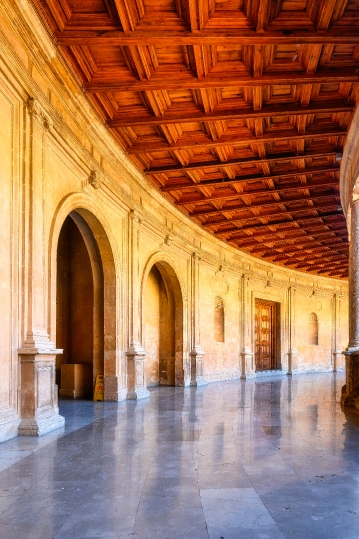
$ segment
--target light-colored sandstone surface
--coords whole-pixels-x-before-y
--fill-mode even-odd
[[[105,375],[105,400],[147,397],[146,384],[170,383],[199,385],[206,382],[254,376],[254,305],[256,297],[277,302],[279,316],[277,362],[284,373],[339,369],[344,367],[342,352],[348,344],[348,294],[346,282],[283,269],[243,254],[219,241],[191,222],[167,202],[133,166],[97,118],[73,77],[47,36],[27,0],[2,0],[0,7],[0,195],[1,199],[0,226],[1,265],[0,269],[1,349],[0,374],[0,440],[17,435],[19,423],[22,434],[41,434],[63,423],[58,413],[55,373],[69,356],[56,331],[58,314],[57,257],[60,234],[65,220],[70,213],[88,251],[93,279],[93,307],[84,302],[82,310],[92,309],[92,331],[87,343],[93,342],[94,373]],[[224,310],[224,342],[216,342],[214,328],[215,298],[222,298]],[[318,345],[309,344],[310,319],[313,312],[318,318]],[[72,358],[72,363],[87,363],[86,359]]]

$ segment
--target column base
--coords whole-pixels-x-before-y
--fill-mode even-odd
[[[288,375],[292,375],[293,371],[296,371],[298,368],[300,354],[295,348],[291,350],[287,353],[288,359]]]
[[[48,418],[34,419],[22,419],[19,426],[18,430],[18,434],[22,436],[41,436],[59,428],[64,427],[65,423],[65,418],[57,414]]]
[[[127,389],[122,386],[120,379],[120,377],[116,376],[106,376],[104,380],[104,400],[112,402],[118,402],[126,400],[127,393]]]
[[[144,363],[146,353],[143,347],[138,343],[132,343],[126,353],[128,362],[128,366],[127,370],[128,376],[128,387],[126,395],[126,400],[138,400],[150,397],[150,393],[146,387],[146,381]]]
[[[240,354],[241,362],[241,374],[240,378],[245,380],[248,376],[254,377],[255,373],[255,369],[253,364],[254,354],[248,346],[245,346],[242,350]]]
[[[148,398],[150,397],[150,393],[147,389],[143,388],[139,388],[139,389],[132,390],[128,390],[126,395],[126,399],[129,400],[138,400]]]
[[[359,410],[359,350],[355,349],[349,349],[344,352],[346,365],[346,384],[343,386],[342,391],[341,404],[346,407],[353,407]]]
[[[208,384],[203,377],[203,360],[205,353],[200,345],[196,345],[190,353],[191,369],[191,377],[190,386],[194,387],[198,387],[203,386]]]

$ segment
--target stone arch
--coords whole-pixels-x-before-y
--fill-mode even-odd
[[[314,312],[309,315],[308,340],[310,345],[318,345],[319,335],[319,328],[318,317]]]
[[[56,211],[50,228],[49,247],[49,298],[48,331],[54,341],[56,341],[57,250],[61,229],[66,219],[69,215],[75,223],[85,243],[90,258],[94,281],[95,301],[103,303],[94,313],[95,321],[94,336],[97,341],[97,355],[102,354],[101,358],[97,357],[95,362],[103,364],[103,372],[105,379],[105,400],[117,400],[116,395],[112,395],[119,372],[120,364],[118,354],[121,349],[120,336],[117,330],[118,318],[119,293],[118,272],[116,268],[115,243],[109,226],[94,202],[82,194],[75,194],[67,197],[60,203]]]
[[[158,347],[158,379],[149,377],[148,364],[145,364],[147,383],[151,385],[185,385],[185,366],[184,362],[185,342],[185,302],[186,296],[183,292],[185,288],[176,264],[170,256],[160,252],[151,256],[147,262],[144,269],[141,286],[141,341],[145,348],[149,346],[149,342],[146,343],[146,331],[148,336],[148,323],[146,327],[146,315],[148,320],[149,306],[145,304],[149,301],[148,290],[151,280],[157,281],[159,302],[157,314],[158,328],[158,342],[154,345]],[[147,360],[153,360],[153,374],[157,367],[155,361],[148,350]],[[157,309],[151,309],[152,313]],[[167,332],[163,331],[166,326]]]

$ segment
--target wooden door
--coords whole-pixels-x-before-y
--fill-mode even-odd
[[[255,302],[255,355],[256,371],[271,370],[276,369],[275,348],[275,333],[276,305],[274,302],[256,299]]]

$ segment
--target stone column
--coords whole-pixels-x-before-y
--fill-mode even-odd
[[[241,319],[240,323],[241,345],[241,351],[240,355],[241,361],[241,378],[245,380],[248,375],[255,375],[254,355],[252,348],[252,340],[251,336],[252,332],[252,322],[251,317],[253,313],[251,313],[251,303],[252,303],[249,290],[249,279],[248,275],[243,274],[240,283],[240,303],[241,307],[240,312]]]
[[[359,199],[351,202],[351,224],[349,250],[349,342],[348,347],[345,353],[346,365],[346,383],[342,389],[342,403],[346,406],[353,406],[359,409]]]
[[[135,210],[131,210],[129,216],[128,238],[129,252],[129,258],[128,263],[129,267],[128,276],[129,297],[128,300],[129,322],[129,346],[126,352],[127,360],[127,394],[126,398],[130,400],[136,400],[149,397],[150,394],[146,387],[146,381],[144,365],[146,354],[140,342],[140,297],[139,256],[138,252],[139,236],[139,229],[141,222],[139,215]]]
[[[199,304],[199,273],[201,257],[194,251],[191,258],[191,350],[190,354],[191,362],[191,379],[190,386],[198,386],[205,385],[206,383],[203,377],[203,360],[205,353],[200,344]]]
[[[25,249],[26,255],[24,261],[24,288],[27,292],[24,323],[26,330],[26,337],[22,347],[18,349],[20,362],[20,407],[21,419],[19,427],[19,435],[41,435],[64,425],[64,418],[59,415],[57,397],[57,387],[55,383],[55,369],[56,355],[63,352],[55,348],[55,344],[51,342],[47,329],[47,263],[44,254],[46,252],[44,224],[43,189],[43,179],[45,172],[46,138],[51,127],[49,120],[39,105],[33,98],[29,98],[27,105],[28,116],[27,121],[28,128],[26,133],[27,151],[28,156],[26,174],[27,190],[25,196],[25,228],[24,233],[26,245]]]
[[[294,371],[298,369],[298,365],[299,353],[296,347],[295,309],[295,299],[296,289],[293,287],[289,287],[288,292],[288,355],[288,374],[291,375]]]
[[[343,367],[343,352],[340,346],[341,341],[340,340],[340,293],[335,293],[333,297],[333,303],[332,301],[333,309],[333,363],[333,372],[337,372],[337,369]]]

